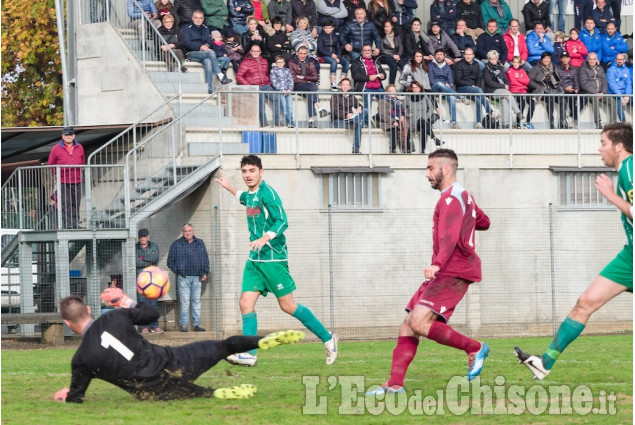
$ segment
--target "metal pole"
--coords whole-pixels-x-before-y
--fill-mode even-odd
[[[577,117],[578,117],[577,122],[578,123],[577,128],[578,153],[577,158],[578,164],[578,168],[582,168],[581,149],[581,135],[580,126],[581,122],[580,117],[581,119],[580,112],[580,107],[581,99],[580,95],[576,94],[575,97],[576,101]]]
[[[329,255],[329,294],[330,316],[330,326],[332,333],[335,329],[334,306],[334,288],[333,265],[333,258],[332,217],[332,207],[330,203],[328,205],[328,233]]]
[[[65,35],[64,19],[63,21],[64,13],[64,5],[62,0],[55,0],[56,20],[57,24],[59,47],[62,70],[63,88],[63,101],[64,123],[65,127],[69,122],[69,118],[68,116],[70,111],[69,104],[70,95],[69,90],[67,72],[68,74],[66,52]]]
[[[222,306],[220,284],[221,286],[221,277],[222,269],[220,255],[220,233],[219,214],[218,207],[214,205],[214,239],[215,243],[214,250],[214,290],[213,290],[215,301],[215,322],[216,338],[217,340],[221,338],[221,310]]]
[[[548,209],[549,213],[549,230],[550,264],[550,272],[552,303],[552,327],[554,336],[556,332],[556,307],[555,284],[555,268],[554,247],[553,216],[553,212],[552,203],[549,203]]]

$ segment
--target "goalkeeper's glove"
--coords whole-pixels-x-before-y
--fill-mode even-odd
[[[132,307],[135,302],[128,296],[119,288],[113,288],[109,287],[104,290],[100,295],[100,299],[106,301],[110,306],[120,308],[128,308]]]
[[[61,402],[65,402],[69,391],[69,388],[63,388],[55,393],[54,398],[55,401]]]

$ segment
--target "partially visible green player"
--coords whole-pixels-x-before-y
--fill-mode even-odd
[[[548,375],[559,356],[569,344],[581,334],[590,316],[607,302],[624,291],[633,292],[633,131],[631,123],[611,123],[602,130],[599,152],[605,165],[618,170],[618,191],[614,191],[611,179],[603,174],[596,179],[596,187],[601,194],[621,211],[621,218],[627,238],[626,244],[619,254],[605,267],[580,297],[566,319],[562,322],[547,351],[541,356],[530,355],[515,346],[515,354],[521,363],[527,366],[538,380],[542,380]]]
[[[337,356],[337,335],[330,333],[308,308],[296,302],[293,298],[293,291],[297,288],[289,272],[286,239],[283,233],[288,226],[286,214],[276,191],[262,180],[263,171],[261,159],[255,155],[246,155],[241,160],[241,170],[243,179],[248,188],[248,192],[238,190],[231,186],[223,174],[215,181],[227,190],[246,206],[247,222],[250,235],[250,254],[243,273],[242,294],[239,302],[243,323],[243,335],[257,335],[257,316],[255,310],[256,301],[261,294],[265,297],[269,291],[276,296],[281,309],[299,320],[324,343],[327,365],[333,364]],[[254,351],[231,355],[226,360],[233,364],[248,366],[256,366],[257,358]]]

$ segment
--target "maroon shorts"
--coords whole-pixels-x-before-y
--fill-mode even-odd
[[[457,277],[445,276],[439,276],[432,280],[423,282],[421,286],[413,296],[406,307],[407,312],[412,311],[416,305],[422,305],[435,313],[439,316],[437,320],[447,322],[453,313],[456,306],[464,296],[469,286],[470,282]]]

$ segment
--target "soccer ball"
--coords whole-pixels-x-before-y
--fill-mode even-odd
[[[165,295],[169,291],[170,283],[168,274],[160,268],[156,266],[149,266],[140,273],[137,278],[137,292],[145,297],[145,298],[153,300],[158,299]]]

